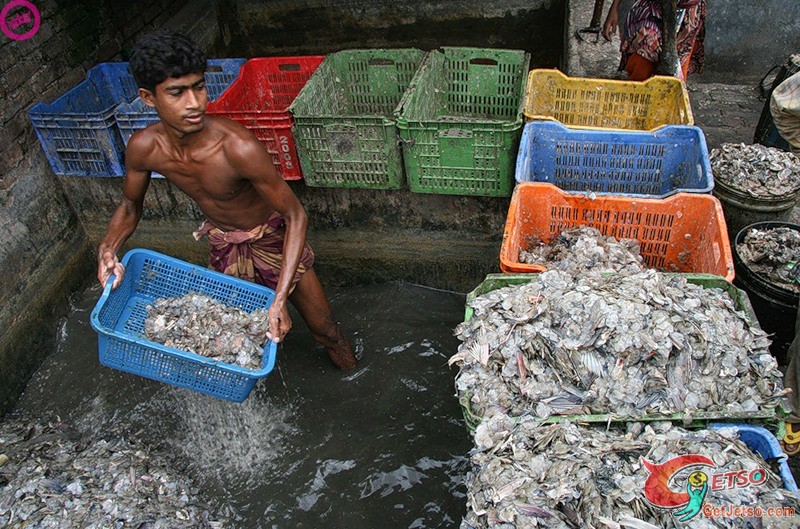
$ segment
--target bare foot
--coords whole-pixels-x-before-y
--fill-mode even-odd
[[[330,347],[326,347],[326,352],[333,363],[342,370],[347,370],[352,369],[356,366],[357,362],[355,355],[353,353],[351,345],[348,339],[339,332],[339,339],[335,345]]]

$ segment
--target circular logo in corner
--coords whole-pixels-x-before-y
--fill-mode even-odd
[[[32,3],[27,0],[13,0],[5,5],[0,13],[0,27],[5,35],[14,40],[20,41],[29,39],[35,35],[40,27],[41,19],[39,11]],[[18,33],[19,29],[31,25],[30,29],[22,33]],[[10,13],[14,10],[13,14]]]

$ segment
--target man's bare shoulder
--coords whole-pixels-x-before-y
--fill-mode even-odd
[[[263,146],[253,133],[237,122],[226,118],[222,118],[213,116],[215,117],[207,117],[209,123],[223,138],[223,146],[226,156],[230,159],[236,161],[245,160],[253,156],[263,156],[265,151]]]
[[[230,142],[234,145],[240,142],[247,143],[254,142],[258,144],[258,140],[252,132],[239,123],[230,119],[216,116],[206,116],[207,126],[211,126],[215,131],[223,135],[226,142]]]
[[[139,164],[143,164],[147,159],[149,154],[154,152],[159,135],[163,134],[163,126],[161,122],[157,122],[135,132],[129,140],[126,149],[126,160]]]

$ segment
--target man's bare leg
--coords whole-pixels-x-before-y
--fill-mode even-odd
[[[306,323],[312,335],[316,341],[324,346],[328,355],[335,365],[341,369],[350,369],[356,366],[356,360],[349,341],[343,334],[333,318],[328,300],[313,268],[304,273],[289,298],[292,303]]]

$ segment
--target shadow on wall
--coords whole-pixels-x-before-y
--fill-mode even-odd
[[[254,0],[221,0],[219,25],[229,56],[257,56],[328,53],[349,48],[414,47],[426,50],[446,46],[461,46],[524,49],[532,54],[531,67],[557,67],[562,53],[564,20],[566,0],[495,1],[469,0],[419,2],[414,0],[398,0],[393,2],[348,0],[340,2],[314,0],[310,1],[259,2]]]

